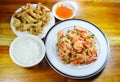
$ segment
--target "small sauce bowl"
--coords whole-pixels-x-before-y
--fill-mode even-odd
[[[75,15],[76,10],[74,5],[69,2],[63,1],[64,2],[59,2],[54,5],[52,9],[52,11],[55,17],[60,20],[70,19],[74,17]]]

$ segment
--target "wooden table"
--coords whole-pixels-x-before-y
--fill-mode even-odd
[[[87,0],[86,2],[82,0],[71,0],[75,5],[76,3],[77,10],[77,14],[75,18],[78,18],[86,20],[91,22],[98,26],[106,35],[108,39],[110,44],[111,52],[109,60],[105,68],[102,72],[95,76],[91,78],[83,80],[78,80],[72,79],[62,76],[53,70],[48,64],[45,59],[38,65],[32,68],[27,69],[16,65],[11,59],[9,55],[9,47],[11,43],[16,37],[16,36],[12,31],[10,27],[10,20],[11,16],[16,9],[28,2],[33,3],[41,2],[43,4],[49,8],[52,9],[52,6],[57,2],[62,0],[0,0],[0,82],[81,82],[79,81],[88,82],[120,82],[120,2],[99,2],[92,0]]]

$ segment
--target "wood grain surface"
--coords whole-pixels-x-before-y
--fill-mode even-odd
[[[119,0],[85,0],[87,1],[81,0],[68,0],[74,3],[75,4],[77,8],[77,13],[75,17],[76,18],[83,19],[89,21],[93,23],[97,26],[104,32],[108,39],[110,44],[110,51],[111,51],[109,59],[107,64],[102,72],[101,72],[97,75],[88,79],[81,80],[77,80],[65,77],[59,74],[52,69],[48,64],[44,58],[42,62],[36,66],[31,68],[26,69],[16,65],[11,59],[9,55],[9,47],[11,43],[16,37],[16,36],[12,31],[10,27],[10,20],[12,15],[16,9],[27,3],[36,3],[40,2],[49,8],[52,9],[52,7],[55,3],[61,1],[65,1],[63,0],[0,0],[0,82],[120,82],[120,4]],[[58,20],[55,21],[58,22]]]

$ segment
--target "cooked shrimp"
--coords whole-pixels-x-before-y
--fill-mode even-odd
[[[72,38],[77,36],[78,35],[78,31],[74,28],[74,29],[69,31],[67,35]]]
[[[83,29],[81,30],[76,28],[76,26],[74,26],[74,29],[68,31],[68,33],[64,34],[63,30],[59,31],[57,39],[57,43],[56,45],[58,49],[58,55],[64,64],[66,64],[70,63],[74,65],[84,64],[88,64],[93,62],[97,59],[98,55],[97,52],[95,38],[94,40],[93,33],[91,38],[91,33],[90,33],[87,31]]]
[[[96,60],[98,58],[94,57],[89,57],[91,58],[87,57],[86,60],[87,65],[88,64]]]
[[[79,40],[80,40],[80,36],[77,36],[72,38],[72,42],[74,43]]]
[[[74,65],[78,65],[80,63],[76,60],[78,59],[73,59],[75,60],[71,60],[71,63]]]
[[[81,54],[77,54],[76,58],[72,59],[71,62],[74,66],[75,65],[82,64],[84,60],[84,56]]]
[[[82,50],[83,46],[83,45],[82,41],[79,41],[79,40],[75,42],[73,46],[76,50]]]
[[[58,32],[58,39],[62,38],[64,35],[64,34],[63,30],[62,30]]]
[[[92,56],[92,54],[90,50],[88,50],[88,54],[87,52],[88,56]]]
[[[77,57],[80,64],[83,63],[84,59],[84,58],[83,54],[77,54]]]
[[[83,44],[86,48],[90,48],[91,44],[88,42],[83,42]]]

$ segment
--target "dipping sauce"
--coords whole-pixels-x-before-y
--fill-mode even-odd
[[[57,7],[56,10],[56,15],[60,18],[65,19],[70,18],[73,14],[73,10],[70,8],[66,6],[62,5],[61,5]]]

